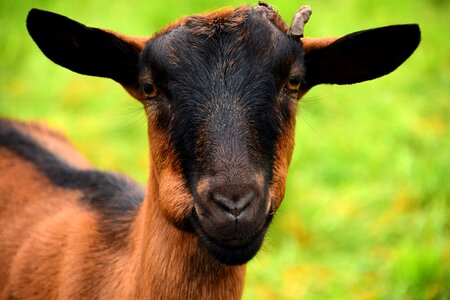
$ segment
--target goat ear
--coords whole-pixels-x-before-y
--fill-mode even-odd
[[[32,9],[29,13],[27,19],[27,28],[29,33],[42,52],[51,60],[57,64],[81,74],[111,78],[124,86],[125,88],[130,89],[137,85],[138,73],[139,71],[138,66],[139,54],[144,46],[148,38],[135,37],[128,37],[112,32],[86,26],[61,15],[37,9]]]
[[[311,39],[305,38],[303,40],[305,55],[305,82],[310,87],[321,83],[334,84],[351,84],[365,81],[377,78],[387,74],[393,71],[399,66],[412,54],[419,44],[420,40],[420,30],[418,25],[414,24],[408,25],[396,25],[372,29],[353,33],[340,38]]]

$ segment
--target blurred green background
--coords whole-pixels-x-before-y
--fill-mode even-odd
[[[290,171],[285,200],[275,219],[262,250],[249,264],[244,299],[450,299],[450,185],[449,181],[450,143],[450,1],[376,0],[313,0],[306,2],[276,0],[271,2],[288,23],[297,8],[308,3],[314,11],[304,35],[313,37],[336,36],[367,28],[399,23],[419,23],[422,30],[422,43],[410,59],[392,74],[377,80],[352,86],[320,86],[311,91],[299,104],[296,138],[296,148]],[[222,7],[240,5],[241,1],[135,1],[82,0],[78,1],[28,1],[0,0],[0,116],[43,121],[65,132],[91,161],[100,168],[125,172],[145,184],[148,163],[145,115],[139,103],[131,99],[122,88],[110,80],[81,76],[57,66],[46,59],[28,36],[25,26],[26,14],[32,6],[61,13],[88,25],[112,29],[129,35],[149,35],[182,16]]]

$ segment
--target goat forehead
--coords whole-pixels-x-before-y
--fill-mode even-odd
[[[172,31],[181,27],[187,28],[192,33],[197,35],[201,34],[211,36],[220,31],[237,31],[243,28],[244,25],[252,24],[255,20],[258,21],[269,22],[280,31],[286,33],[288,32],[288,26],[282,19],[277,12],[270,8],[262,6],[256,7],[243,5],[235,9],[227,8],[220,9],[212,12],[199,15],[188,16],[181,19],[168,26],[153,36],[155,37],[162,36]]]
[[[141,65],[144,70],[151,73],[151,77],[163,90],[171,104],[172,115],[160,114],[159,118],[164,120],[164,124],[169,123],[171,138],[182,162],[187,163],[182,167],[186,172],[192,166],[197,147],[203,149],[213,140],[225,148],[228,144],[219,141],[232,141],[232,136],[239,137],[242,143],[251,138],[255,149],[266,149],[267,156],[271,157],[272,148],[280,128],[274,102],[281,81],[286,80],[292,63],[302,55],[301,45],[288,37],[286,33],[265,16],[259,14],[251,16],[247,15],[237,21],[238,17],[232,23],[227,19],[217,19],[213,22],[200,18],[173,28],[169,31],[156,37],[147,44],[141,57]]]
[[[258,79],[258,77],[274,77],[275,73],[286,72],[290,64],[301,51],[300,44],[295,42],[269,20],[258,15],[244,18],[239,22],[231,22],[223,19],[211,21],[204,19],[196,19],[155,38],[145,47],[141,60],[143,66],[150,68],[156,80],[160,80],[198,88],[210,88],[212,84],[219,83],[223,80],[232,80],[244,82],[249,79]]]

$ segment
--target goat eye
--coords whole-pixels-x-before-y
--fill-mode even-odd
[[[154,84],[148,84],[143,86],[143,91],[145,99],[147,100],[155,98],[157,95],[158,97],[158,90]]]
[[[298,76],[294,76],[290,78],[287,84],[287,88],[292,91],[298,91],[301,85],[301,78]]]

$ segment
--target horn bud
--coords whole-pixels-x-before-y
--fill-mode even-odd
[[[292,20],[290,28],[287,34],[295,38],[302,38],[304,33],[304,26],[308,21],[312,13],[312,11],[310,7],[306,5],[301,7],[300,7],[295,14]]]

